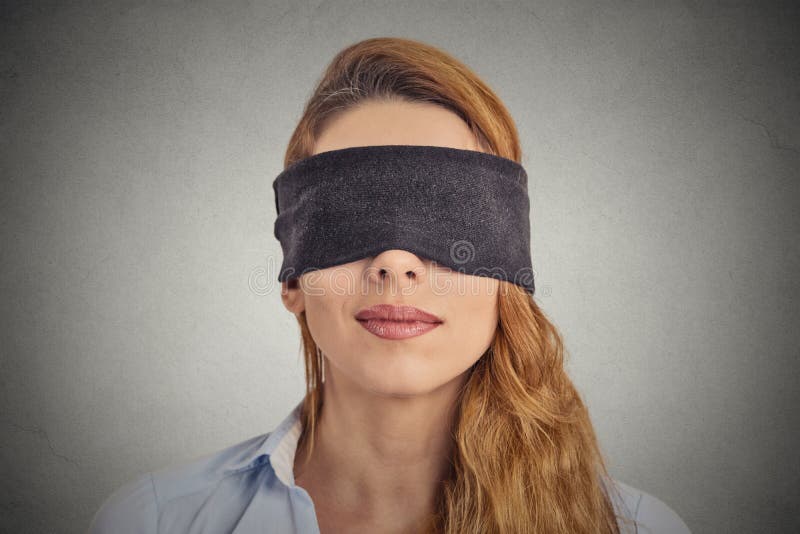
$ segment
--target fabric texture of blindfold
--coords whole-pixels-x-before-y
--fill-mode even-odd
[[[273,232],[281,245],[284,256],[278,278],[282,282],[316,269],[322,269],[374,256],[385,250],[403,249],[464,274],[497,278],[517,284],[533,295],[535,288],[531,264],[528,183],[525,169],[513,160],[478,151],[426,145],[373,145],[346,148],[322,152],[295,162],[283,170],[273,181],[277,216]]]

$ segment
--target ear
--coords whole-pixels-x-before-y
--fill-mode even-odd
[[[297,278],[281,282],[281,298],[284,305],[289,311],[295,315],[298,315],[305,310],[304,293]]]

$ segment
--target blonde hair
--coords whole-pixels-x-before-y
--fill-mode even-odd
[[[619,533],[618,518],[625,524],[631,519],[617,514],[607,491],[618,491],[608,474],[587,409],[565,371],[563,340],[554,325],[548,320],[531,295],[515,284],[500,280],[499,323],[490,347],[468,371],[469,377],[459,395],[451,435],[454,444],[448,477],[442,483],[433,513],[422,531],[429,533],[463,534],[468,533]],[[490,88],[462,63],[434,46],[403,38],[369,38],[346,47],[334,57],[317,84],[290,139],[284,161],[285,167],[312,154],[315,143],[329,119],[366,100],[398,100],[433,103],[454,112],[468,124],[482,150],[520,162],[521,151],[516,127],[507,109]],[[310,332],[304,312],[298,315],[304,356],[307,391],[300,410],[303,427],[297,448],[308,446],[307,460],[313,451],[315,430],[322,408],[323,358]]]

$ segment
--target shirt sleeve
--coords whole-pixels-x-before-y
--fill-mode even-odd
[[[639,534],[691,534],[691,532],[679,515],[666,504],[657,498],[642,491],[642,495],[637,508],[636,517]]]
[[[146,473],[126,483],[114,491],[103,503],[94,515],[87,534],[157,534],[157,523],[158,511],[154,484],[150,473]]]

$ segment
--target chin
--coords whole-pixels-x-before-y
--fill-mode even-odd
[[[445,381],[436,381],[430,371],[424,369],[418,364],[409,369],[403,369],[398,366],[381,365],[375,369],[365,370],[362,375],[364,388],[378,395],[401,397],[419,395],[429,393],[442,385]]]

